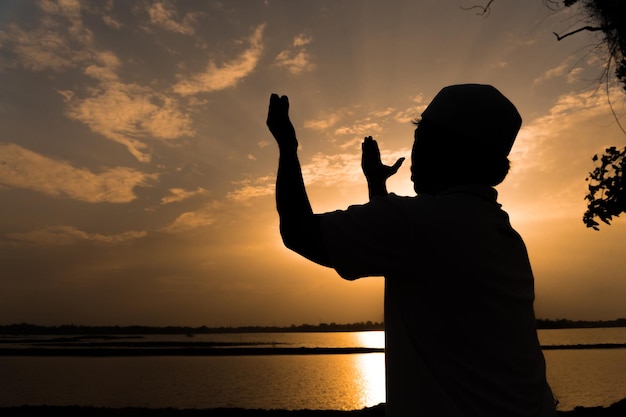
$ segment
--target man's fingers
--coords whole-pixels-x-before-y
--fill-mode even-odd
[[[398,170],[406,158],[402,157],[398,159],[391,168],[393,173],[395,174]]]
[[[364,140],[362,144],[362,151],[367,154],[379,159],[380,159],[380,152],[378,144],[376,140],[375,140],[370,136],[364,138]]]
[[[270,102],[269,104],[270,110],[277,111],[282,111],[287,112],[289,108],[289,103],[287,95],[280,96],[276,93],[272,93],[270,97]]]
[[[280,98],[277,93],[272,93],[270,97],[270,101],[269,103],[271,108],[276,106],[280,99]]]

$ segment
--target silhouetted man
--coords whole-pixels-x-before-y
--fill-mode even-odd
[[[307,196],[297,155],[298,141],[288,115],[289,104],[286,96],[271,95],[267,124],[278,144],[280,153],[276,190],[281,235],[286,246],[316,263],[334,268],[343,278],[351,280],[368,276],[385,276],[385,311],[387,416],[500,417],[511,416],[542,417],[554,415],[553,397],[546,381],[544,358],[538,342],[533,308],[534,282],[525,245],[496,200],[497,194],[493,187],[502,182],[509,170],[508,156],[521,124],[521,117],[512,103],[492,86],[468,84],[447,87],[440,91],[423,113],[415,131],[411,169],[416,197],[400,197],[386,192],[386,180],[398,170],[402,160],[389,167],[382,164],[377,143],[369,136],[363,142],[362,165],[370,193],[370,203],[330,213],[314,214]]]

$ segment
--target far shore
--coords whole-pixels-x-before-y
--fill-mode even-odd
[[[89,334],[93,335],[150,334],[179,334],[192,336],[196,334],[252,333],[333,332],[347,332],[380,331],[384,330],[384,322],[367,321],[366,322],[344,323],[332,323],[306,324],[283,326],[225,326],[209,327],[205,325],[196,327],[188,326],[149,326],[139,325],[121,326],[117,325],[107,326],[98,326],[67,324],[55,326],[50,326],[25,323],[21,323],[0,325],[0,335],[84,335]],[[536,319],[537,329],[561,329],[626,327],[626,318],[620,318],[613,320],[596,320]]]
[[[65,417],[197,417],[205,416],[216,417],[233,417],[237,416],[252,417],[385,417],[385,404],[379,405],[358,410],[347,411],[333,410],[262,410],[235,408],[198,409],[180,409],[168,408],[164,409],[136,408],[131,407],[125,408],[90,407],[76,406],[36,406],[0,407],[0,414],[4,417],[47,417],[61,415]],[[558,417],[622,417],[626,415],[626,398],[608,407],[578,407],[573,410],[565,411],[557,411]]]
[[[68,356],[91,357],[118,356],[245,356],[258,355],[262,356],[271,355],[313,355],[346,354],[380,353],[384,352],[384,348],[365,348],[361,347],[347,348],[311,348],[299,347],[295,348],[273,347],[248,347],[214,348],[161,347],[147,348],[102,348],[88,347],[82,348],[68,347],[66,348],[0,348],[0,356]]]

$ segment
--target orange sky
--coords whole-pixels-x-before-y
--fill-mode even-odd
[[[605,85],[597,82],[607,58],[598,34],[581,33],[557,43],[552,31],[563,33],[584,23],[575,10],[549,10],[542,1],[495,2],[487,18],[461,8],[476,3],[468,1],[216,1],[4,1],[0,6],[0,212],[0,322],[50,324],[255,325],[382,320],[382,278],[343,282],[333,271],[312,264],[283,248],[278,234],[273,191],[278,152],[264,124],[269,94],[289,94],[305,177],[314,209],[320,213],[367,201],[367,190],[360,169],[360,140],[370,134],[379,141],[385,162],[411,154],[412,122],[443,85],[471,82],[494,84],[517,105],[525,121],[511,155],[512,173],[499,188],[500,200],[527,244],[536,277],[537,315],[544,318],[607,319],[626,317],[626,222],[622,219],[596,233],[582,224],[587,173],[593,169],[592,156],[610,145],[624,146],[626,141],[610,110]],[[389,185],[390,192],[412,194],[408,160]],[[624,122],[625,94],[612,79],[608,91],[614,109]]]

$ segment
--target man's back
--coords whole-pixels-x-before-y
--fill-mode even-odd
[[[533,278],[524,244],[497,203],[495,190],[489,187],[461,186],[435,196],[424,195],[410,198],[391,196],[375,200],[368,205],[352,207],[344,211],[322,215],[323,236],[335,268],[347,279],[381,273],[385,278],[385,320],[386,334],[388,415],[405,415],[421,410],[427,415],[466,416],[529,416],[540,410],[542,400],[547,401],[546,410],[550,409],[552,400],[545,379],[545,365],[537,339],[533,309]],[[384,251],[377,246],[380,241],[388,242]],[[353,263],[356,258],[369,260]]]

